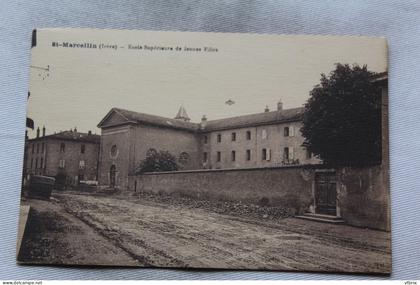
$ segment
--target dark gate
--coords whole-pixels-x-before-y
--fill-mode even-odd
[[[323,172],[319,173],[316,173],[315,178],[315,193],[316,213],[319,214],[334,215],[335,217],[337,213],[336,209],[337,207],[336,174],[333,172]]]
[[[115,187],[116,185],[116,166],[114,165],[112,165],[110,169],[110,187]]]

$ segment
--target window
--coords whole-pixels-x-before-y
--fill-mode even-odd
[[[35,150],[35,144],[32,144],[32,154],[34,154]]]
[[[60,160],[59,163],[59,168],[65,168],[65,160]]]
[[[266,129],[263,129],[262,132],[262,139],[267,139],[268,136],[267,133]]]
[[[30,166],[31,170],[33,167],[33,163],[34,159],[32,157]]]
[[[217,162],[220,162],[221,160],[221,152],[217,152],[217,159],[216,157]]]
[[[283,157],[285,161],[290,161],[288,160],[292,161],[294,158],[294,156],[293,147],[285,147],[283,151]]]
[[[264,160],[269,161],[271,158],[271,150],[269,149],[264,149],[266,148],[262,149],[262,160]]]
[[[116,145],[112,145],[111,149],[110,150],[110,154],[112,158],[116,158],[116,157],[118,154],[118,150]],[[156,152],[154,149],[150,149],[146,152],[148,153],[153,152],[151,151]]]
[[[220,143],[221,141],[221,134],[218,134],[217,137],[217,142]]]
[[[205,164],[208,160],[208,154],[209,153],[205,152],[203,154],[203,161]]]
[[[294,130],[293,126],[288,126],[290,127],[285,127],[284,130],[284,137],[290,137],[288,136],[293,137],[294,135]]]
[[[236,134],[234,131],[231,135],[231,139],[232,141],[236,141]]]
[[[283,159],[287,161],[288,159],[289,161],[290,156],[289,152],[289,148],[287,147],[285,147],[284,150],[283,155]]]
[[[180,153],[179,158],[179,163],[182,165],[187,165],[189,161],[189,154],[185,152],[181,152],[183,153]]]
[[[251,131],[247,131],[246,134],[246,138],[247,140],[251,140]]]
[[[42,146],[41,152],[44,153],[45,145],[43,141]]]
[[[79,169],[84,169],[85,167],[85,162],[86,161],[82,160],[80,161],[79,162]]]
[[[246,151],[246,160],[249,161],[251,160],[251,150],[249,149],[247,150]]]
[[[236,161],[236,151],[232,151],[231,154],[231,159],[232,161]]]
[[[36,147],[36,153],[39,153],[39,144],[37,142]]]
[[[35,163],[35,169],[38,169],[38,158],[36,158]]]
[[[207,144],[208,142],[208,136],[206,135],[205,134],[203,138],[204,144]]]
[[[43,158],[41,158],[40,163],[40,167],[42,170],[43,166]]]
[[[60,145],[60,152],[63,153],[65,152],[65,145],[66,144],[62,143]]]
[[[84,154],[85,152],[85,148],[86,148],[84,144],[82,144],[81,147],[81,153]]]

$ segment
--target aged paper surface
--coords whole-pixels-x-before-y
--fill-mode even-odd
[[[391,269],[387,104],[387,47],[385,39],[356,36],[259,35],[255,34],[164,32],[123,30],[60,29],[34,30],[23,179],[22,204],[26,210],[23,238],[18,247],[18,261],[22,263],[246,269],[381,273],[389,273]]]

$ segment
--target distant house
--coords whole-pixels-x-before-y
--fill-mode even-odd
[[[208,120],[204,116],[199,124],[191,122],[184,107],[180,108],[174,119],[130,111],[117,108],[111,109],[98,125],[101,130],[101,144],[99,172],[99,184],[126,188],[128,181],[128,176],[134,173],[139,162],[144,159],[149,149],[166,150],[178,157],[178,162],[183,170],[200,169],[217,169],[240,168],[269,167],[299,164],[316,164],[321,162],[302,146],[304,139],[299,131],[302,125],[303,108],[283,109],[280,101],[275,111],[266,110],[261,113],[216,120]]]
[[[38,127],[36,137],[32,139],[27,139],[25,145],[24,180],[26,180],[32,175],[43,175],[53,177],[57,177],[60,173],[62,177],[66,177],[66,184],[74,185],[83,180],[97,180],[97,168],[99,153],[100,136],[90,133],[78,133],[76,129],[57,133],[49,135],[45,135],[45,126],[42,130],[42,137],[40,131]]]

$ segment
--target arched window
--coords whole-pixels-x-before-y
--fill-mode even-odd
[[[64,153],[65,151],[65,145],[66,144],[62,143],[60,145],[60,152]]]
[[[182,152],[181,154],[180,152],[179,159],[179,163],[183,165],[187,165],[189,162],[190,157],[188,153],[184,152]]]
[[[110,154],[112,158],[116,158],[118,154],[118,149],[116,145],[114,145],[116,144],[112,145],[110,150]]]

